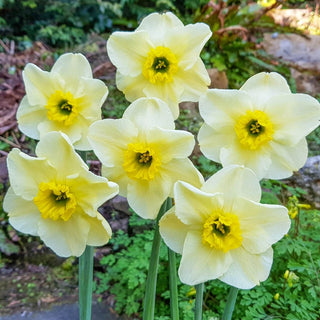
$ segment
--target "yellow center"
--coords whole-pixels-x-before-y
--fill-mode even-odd
[[[233,214],[220,212],[214,212],[208,217],[203,226],[202,238],[202,242],[212,248],[219,250],[221,250],[226,253],[230,250],[240,247],[242,243],[242,239],[239,220],[237,216]]]
[[[61,219],[65,221],[69,220],[76,208],[76,201],[74,195],[70,191],[69,187],[64,184],[59,184],[55,182],[51,182],[47,183],[40,183],[39,188],[38,194],[33,200],[39,210],[43,219],[49,218],[56,221],[56,220]]]
[[[127,149],[124,153],[124,158],[123,167],[129,178],[133,179],[149,181],[154,179],[155,176],[158,171],[161,164],[159,157],[155,151],[149,146],[143,143],[132,143],[128,144]]]
[[[268,116],[264,112],[259,110],[249,111],[238,119],[235,125],[235,130],[241,144],[246,147],[252,150],[256,150],[257,149],[271,140],[273,136],[274,132],[273,126]]]
[[[150,83],[154,84],[158,84],[168,82],[173,82],[173,75],[177,72],[178,68],[178,61],[176,57],[169,48],[159,46],[154,49],[151,49],[148,54],[147,58],[143,66],[143,74],[145,78],[149,80]]]
[[[57,90],[50,96],[45,107],[48,111],[47,112],[47,116],[49,120],[56,121],[68,126],[72,124],[77,116],[79,112],[76,100],[70,92],[65,93],[61,90]]]

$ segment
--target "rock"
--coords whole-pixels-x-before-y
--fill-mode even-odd
[[[219,71],[219,70],[215,68],[210,68],[212,69],[208,69],[207,71],[211,80],[211,85],[210,83],[209,88],[227,89],[228,87],[228,79],[225,72],[223,71]]]
[[[117,196],[110,200],[109,205],[115,210],[119,212],[126,213],[124,214],[131,215],[130,211],[129,210],[129,206],[126,198],[119,195],[117,195]]]
[[[302,188],[307,191],[307,194],[303,196],[304,200],[311,204],[315,206],[316,209],[320,209],[320,156],[309,157],[303,168],[302,168],[297,172],[290,178],[284,181],[284,182],[294,186]]]

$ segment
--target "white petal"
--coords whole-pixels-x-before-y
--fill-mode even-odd
[[[224,253],[221,251],[213,249],[203,244],[201,232],[194,231],[188,233],[185,240],[180,265],[178,272],[181,282],[190,285],[194,285],[218,278],[227,271],[232,261],[231,257],[229,253]]]
[[[90,228],[89,222],[82,216],[80,212],[74,212],[70,219],[67,221],[59,220],[55,221],[50,219],[40,219],[39,224],[39,229],[38,233],[42,241],[58,255],[62,257],[76,256],[78,257],[84,252]]]
[[[52,73],[57,73],[65,80],[66,88],[69,87],[69,91],[73,91],[76,90],[78,84],[81,77],[90,78],[92,79],[92,72],[91,67],[88,61],[85,56],[80,53],[65,53],[59,57],[53,66],[51,70]]]
[[[121,74],[126,75],[130,75],[132,78],[142,73],[143,65],[148,54],[152,47],[152,45],[150,42],[148,33],[144,31],[140,31],[138,32],[116,32],[112,33],[107,42],[107,50],[109,57],[111,61],[117,68]]]
[[[271,151],[270,153],[271,157],[271,165],[265,177],[271,179],[282,179],[290,177],[293,173],[293,171],[296,171],[303,167],[307,160],[308,150],[307,140],[304,137],[299,143],[291,147],[273,142],[270,143]]]
[[[101,162],[106,166],[122,166],[123,162],[123,154],[125,149],[126,151],[128,143],[132,142],[132,139],[138,135],[138,130],[130,120],[121,118],[123,119],[106,119],[94,122],[90,127],[88,137],[90,143],[95,153]]]
[[[294,145],[320,125],[320,103],[314,98],[305,94],[285,94],[271,97],[266,108],[266,111],[270,118],[274,127],[275,132],[273,138],[276,141],[288,145]]]
[[[125,98],[129,101],[133,101],[141,97],[145,97],[144,88],[150,84],[150,82],[141,74],[134,76],[123,74],[121,74],[117,69],[116,76],[116,82],[117,88],[125,94]]]
[[[146,139],[148,143],[154,147],[157,152],[161,156],[161,160],[166,163],[174,158],[179,158],[181,159],[186,158],[190,155],[193,150],[195,142],[192,134],[186,131],[178,130],[166,130],[159,128],[154,128],[146,132]]]
[[[234,142],[235,138],[235,134],[233,128],[227,128],[224,130],[217,131],[210,126],[204,123],[200,128],[198,135],[198,139],[201,152],[209,159],[216,162],[220,162],[220,153],[222,148],[230,146]]]
[[[201,189],[203,191],[209,193],[215,193],[219,192],[224,194],[226,201],[231,204],[236,198],[243,197],[255,201],[259,202],[261,197],[261,189],[258,178],[256,176],[253,171],[243,166],[232,165],[224,168],[220,170],[205,182]]]
[[[271,248],[262,254],[258,255],[254,255],[249,253],[241,247],[240,248],[230,251],[233,261],[226,273],[223,274],[219,279],[224,282],[234,287],[242,289],[250,289],[257,285],[259,285],[261,281],[265,281],[269,275],[273,260],[273,252],[272,248]]]
[[[28,201],[19,196],[15,194],[12,188],[10,188],[4,198],[3,209],[8,213],[9,219],[9,223],[17,230],[24,233],[36,236],[38,235],[38,222],[41,216],[36,206],[32,201]]]
[[[96,175],[89,171],[81,170],[76,177],[67,179],[67,183],[70,188],[71,193],[73,193],[76,197],[77,204],[88,214],[92,213],[96,214],[98,207],[108,200],[114,197],[118,192],[118,185],[110,181],[103,177]]]
[[[183,94],[179,99],[179,101],[189,101],[198,102],[200,96],[204,94],[207,90],[210,83],[210,79],[207,71],[201,59],[199,57],[191,68],[187,70],[179,70],[175,76],[175,83],[177,83],[184,88]]]
[[[39,188],[39,184],[42,182],[47,182],[51,180],[56,174],[56,170],[49,165],[46,159],[42,158],[37,158],[31,157],[23,153],[17,149],[13,149],[9,154],[7,159],[7,163],[11,187],[13,188],[15,194],[21,196],[27,200],[31,200],[37,195]]]
[[[235,141],[233,145],[229,146],[230,147],[221,148],[220,155],[220,159],[223,166],[233,165],[234,164],[243,165],[253,170],[259,180],[266,177],[268,171],[271,165],[271,161],[270,148],[268,145],[257,150],[250,150],[241,146],[239,142]]]
[[[31,105],[29,104],[27,96],[24,96],[20,103],[20,105],[17,111],[16,117],[18,122],[19,130],[29,137],[39,140],[40,138],[40,133],[38,129],[38,124],[46,120],[47,120],[47,112],[45,108],[41,105]]]
[[[238,216],[240,224],[241,234],[243,238],[242,246],[249,252],[253,254],[259,254],[268,250],[271,246],[273,244],[280,240],[290,229],[290,221],[287,208],[283,206],[262,204],[247,200],[248,199],[239,198],[234,203],[233,208],[233,212]]]
[[[127,187],[130,180],[127,175],[122,166],[123,161],[119,166],[109,167],[102,165],[102,175],[112,181],[113,181],[118,184],[119,188],[119,195],[126,197],[127,195]]]
[[[211,36],[212,34],[208,25],[204,23],[196,23],[187,25],[181,28],[174,28],[169,31],[165,37],[164,41],[166,46],[170,48],[177,58],[179,62],[179,67],[183,69],[188,69],[192,67],[199,58],[200,53],[204,46]]]
[[[193,164],[190,159],[186,158],[187,159],[174,159],[172,160],[164,166],[162,170],[169,176],[171,177],[172,183],[174,183],[179,180],[188,183],[197,188],[201,188],[204,182],[204,179],[200,172],[199,172]]]
[[[254,107],[257,109],[263,110],[264,107],[267,107],[267,103],[270,97],[281,94],[291,93],[290,89],[287,83],[285,78],[279,74],[274,72],[268,73],[262,72],[255,75],[248,79],[245,83],[240,89],[240,91],[244,91],[249,94],[251,98],[254,103]]]
[[[157,45],[162,45],[166,37],[170,33],[173,28],[177,28],[183,27],[183,23],[171,12],[168,12],[160,14],[158,13],[153,13],[144,18],[136,30],[137,31],[144,31],[148,32],[149,36],[153,42],[157,43]]]
[[[221,128],[228,126],[234,127],[236,121],[241,115],[245,114],[248,110],[252,110],[253,106],[252,101],[248,95],[244,92],[238,90],[216,89],[208,89],[206,95],[200,96],[199,107],[200,114],[206,123],[218,131]]]
[[[140,98],[133,102],[125,111],[122,118],[128,119],[133,123],[134,123],[136,127],[141,129],[146,130],[153,127],[157,127],[174,130],[175,126],[173,117],[171,112],[167,104],[161,100],[156,98]]]
[[[151,181],[137,181],[131,180],[128,185],[127,192],[127,196],[128,202],[131,208],[141,217],[145,219],[155,219],[157,216],[161,206],[166,199],[169,195],[171,187],[171,182],[169,177],[165,176],[160,176]]]
[[[164,241],[169,248],[174,251],[178,253],[182,254],[183,247],[184,243],[187,233],[190,229],[189,227],[181,222],[175,214],[175,208],[173,207],[159,220],[159,227],[160,233]]]
[[[104,245],[108,242],[111,237],[112,233],[112,231],[109,224],[103,217],[100,213],[97,213],[96,217],[86,217],[86,218],[90,225],[90,229],[88,234],[87,245],[94,246],[100,246]]]
[[[45,157],[50,164],[57,170],[58,177],[65,178],[66,176],[75,174],[79,173],[79,170],[88,169],[87,165],[84,162],[79,155],[75,152],[73,147],[68,137],[60,132],[50,132],[42,137],[36,148],[36,154],[40,157]]]
[[[214,194],[206,193],[193,186],[190,184],[180,181],[178,181],[174,186],[175,212],[177,216],[184,224],[191,225],[198,228],[202,228],[203,224],[206,219],[214,210],[220,210],[223,206],[223,199],[220,194]]]
[[[60,84],[54,81],[56,77],[52,74],[46,71],[42,71],[40,68],[33,64],[29,63],[26,66],[22,74],[27,96],[28,96],[28,100],[31,105],[40,105],[45,106],[47,103],[47,101],[51,94],[60,88]]]

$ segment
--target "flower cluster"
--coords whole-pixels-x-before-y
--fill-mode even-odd
[[[101,108],[109,91],[102,81],[93,78],[89,63],[82,54],[64,54],[56,62],[50,72],[46,72],[31,64],[27,65],[23,73],[26,95],[22,100],[17,115],[20,130],[31,138],[40,139],[36,149],[37,158],[30,157],[15,149],[7,156],[11,186],[5,198],[4,207],[8,213],[10,223],[19,231],[38,236],[60,256],[81,255],[86,245],[104,245],[112,235],[109,225],[97,211],[98,206],[118,193],[126,197],[133,210],[143,218],[155,219],[163,202],[169,197],[174,198],[175,205],[160,219],[160,232],[167,246],[182,255],[179,273],[182,282],[192,285],[216,278],[238,288],[251,288],[267,278],[273,261],[272,244],[280,240],[289,230],[290,222],[287,208],[277,205],[260,204],[261,190],[259,182],[262,178],[282,179],[289,176],[304,165],[307,157],[306,135],[319,125],[320,107],[317,100],[305,94],[292,94],[284,78],[276,73],[260,73],[252,77],[238,90],[208,89],[210,79],[199,54],[211,35],[209,27],[202,23],[184,25],[173,13],[153,13],[145,18],[134,32],[113,32],[107,43],[109,57],[117,68],[116,83],[131,103],[120,119],[101,119]],[[190,132],[175,129],[174,121],[179,115],[179,103],[183,101],[199,101],[200,113],[204,121],[198,135],[201,152],[210,159],[221,163],[224,168],[206,181],[188,158],[193,151],[195,140]],[[75,150],[93,150],[102,164],[102,177],[92,174]]]

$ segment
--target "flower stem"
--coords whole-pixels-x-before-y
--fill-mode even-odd
[[[176,260],[176,256],[175,252],[168,248],[169,271],[169,276],[170,298],[170,302],[171,320],[179,320],[179,313],[178,298],[177,279]],[[172,206],[172,199],[168,197],[167,202],[167,206],[166,211],[168,211]]]
[[[84,252],[79,258],[79,320],[91,320],[92,295],[93,268],[93,247],[87,245]]]
[[[153,240],[152,249],[149,267],[146,283],[145,297],[144,304],[143,320],[153,320],[154,318],[155,299],[156,293],[156,288],[158,265],[160,248],[161,238],[159,230],[159,221],[160,219],[166,211],[168,205],[166,200],[162,205],[160,209],[156,220],[154,236]]]
[[[202,318],[202,311],[203,299],[204,283],[201,283],[195,286],[196,292],[195,310],[195,320],[201,320]]]
[[[236,300],[239,289],[234,287],[230,287],[230,290],[228,295],[227,302],[225,307],[223,317],[222,315],[222,320],[231,320],[233,312],[235,305]]]
[[[92,298],[93,269],[93,247],[87,245],[84,252],[79,258],[79,320],[91,320]],[[87,151],[77,151],[85,163],[87,162]]]

